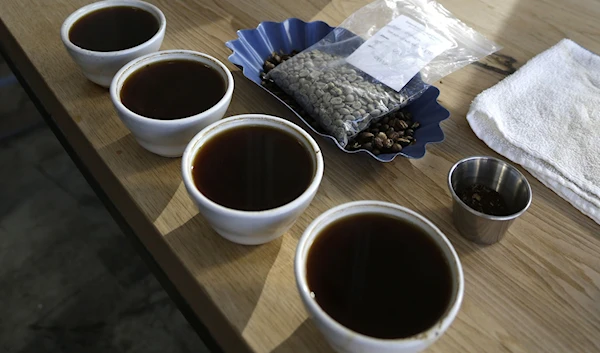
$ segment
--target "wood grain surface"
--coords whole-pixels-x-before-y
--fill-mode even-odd
[[[80,0],[0,0],[0,42],[77,152],[166,273],[225,350],[232,352],[331,352],[303,308],[295,286],[292,262],[297,241],[310,221],[329,208],[344,202],[363,199],[387,200],[412,208],[432,220],[450,239],[462,260],[466,282],[463,306],[452,327],[428,352],[600,352],[600,227],[525,172],[532,185],[534,198],[530,210],[515,222],[501,243],[483,248],[460,238],[451,220],[451,200],[446,184],[447,171],[456,160],[473,155],[495,155],[471,131],[464,117],[474,96],[523,65],[530,58],[568,36],[594,52],[600,52],[600,2],[596,0],[441,0],[444,5],[458,17],[504,47],[501,52],[443,79],[437,85],[441,91],[440,102],[451,111],[451,118],[442,124],[447,137],[443,143],[429,146],[425,157],[418,160],[399,159],[385,165],[369,158],[344,154],[316,135],[325,156],[325,175],[319,191],[309,208],[286,235],[264,246],[245,247],[223,240],[210,229],[185,192],[180,173],[180,160],[158,157],[140,148],[114,111],[107,91],[87,81],[63,48],[58,31],[67,15],[90,1]],[[243,77],[238,69],[226,61],[230,53],[223,43],[236,37],[237,29],[253,28],[263,20],[281,21],[289,17],[325,21],[335,26],[367,1],[363,0],[197,0],[181,1],[161,0],[153,1],[167,16],[167,32],[162,49],[184,48],[205,52],[224,61],[233,72],[236,83],[233,101],[227,115],[258,112],[281,116],[300,124],[281,104]]]

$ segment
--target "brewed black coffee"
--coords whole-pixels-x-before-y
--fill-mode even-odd
[[[170,120],[188,117],[201,113],[211,108],[223,98],[227,87],[224,79],[218,71],[209,65],[196,61],[180,59],[156,62],[137,70],[126,79],[120,93],[121,102],[130,110],[142,116],[162,120]]]
[[[69,40],[74,44],[84,49],[102,52],[118,51],[134,47],[147,41],[153,37],[158,31],[160,26],[159,22],[154,15],[140,8],[129,6],[115,6],[104,8],[91,12],[77,20],[72,26],[69,32]]]
[[[309,250],[306,267],[308,285],[320,307],[334,319],[351,330],[369,336],[386,339],[406,338],[425,331],[434,325],[448,309],[452,294],[452,277],[450,267],[441,249],[429,235],[411,223],[384,214],[360,214],[343,218],[327,226],[318,236]]]
[[[218,204],[233,209],[247,211],[262,211],[285,205],[298,197],[308,188],[315,174],[315,168],[311,154],[304,144],[292,135],[279,129],[266,126],[242,126],[218,134],[207,141],[199,150],[192,163],[192,176],[195,184],[199,191],[208,198]]]

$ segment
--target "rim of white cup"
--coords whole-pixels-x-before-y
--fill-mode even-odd
[[[197,120],[209,115],[223,107],[233,94],[234,86],[234,79],[229,69],[219,60],[207,54],[191,50],[176,49],[172,50],[167,50],[150,53],[132,60],[120,69],[115,75],[112,81],[109,89],[111,98],[117,109],[128,113],[129,118],[143,122],[151,122],[158,125],[165,125],[182,124],[192,120]],[[221,71],[221,75],[226,81],[227,87],[225,92],[219,101],[209,109],[187,117],[170,120],[164,120],[147,117],[136,113],[129,109],[122,103],[120,95],[123,84],[127,78],[147,64],[152,64],[165,61],[174,60],[183,60],[190,59],[196,61],[198,57],[212,61]]]
[[[324,169],[324,163],[321,150],[316,141],[303,129],[299,126],[289,121],[282,118],[264,114],[243,114],[224,118],[210,125],[202,130],[190,141],[185,150],[182,159],[182,176],[189,193],[203,203],[218,211],[225,212],[241,217],[255,218],[258,217],[269,217],[275,214],[280,214],[292,211],[301,205],[303,201],[317,190],[322,180]],[[201,193],[195,185],[191,173],[191,164],[198,151],[205,143],[216,135],[225,131],[243,126],[262,126],[256,122],[267,120],[277,124],[285,126],[291,129],[294,137],[304,140],[306,145],[310,146],[312,150],[308,150],[314,157],[315,164],[313,177],[308,187],[297,197],[293,200],[281,206],[265,210],[255,211],[247,211],[230,208],[219,204],[213,201]],[[284,131],[286,134],[290,131]]]
[[[102,0],[82,7],[72,13],[66,18],[61,27],[61,38],[63,42],[69,49],[85,54],[100,57],[105,57],[118,56],[135,52],[141,48],[149,45],[162,35],[164,35],[166,28],[166,18],[162,11],[154,5],[143,1],[133,0]],[[140,44],[133,47],[116,51],[96,51],[83,48],[76,45],[70,40],[69,33],[72,27],[79,19],[92,12],[101,9],[111,7],[119,7],[121,6],[130,6],[139,8],[148,12],[157,18],[159,25],[159,29],[151,38]]]
[[[452,323],[461,307],[464,294],[464,276],[460,260],[453,246],[444,234],[427,218],[408,208],[388,202],[372,200],[362,200],[342,204],[327,210],[314,220],[306,229],[298,243],[294,260],[294,270],[298,289],[306,304],[310,307],[310,311],[318,313],[327,326],[341,333],[347,337],[354,337],[364,343],[379,347],[387,347],[391,344],[416,344],[425,340],[434,340],[440,337],[443,333]],[[345,210],[349,210],[363,206],[371,206],[381,210],[390,208],[394,211],[399,211],[416,218],[430,228],[438,237],[453,257],[447,260],[454,262],[449,264],[453,276],[456,268],[456,290],[453,285],[452,301],[448,304],[448,308],[435,324],[428,329],[408,337],[392,339],[386,339],[370,336],[354,331],[338,322],[325,311],[310,294],[306,276],[306,261],[311,247],[318,235],[314,229],[318,227],[322,229],[339,219],[364,212],[350,212],[339,217],[331,217],[334,215]]]

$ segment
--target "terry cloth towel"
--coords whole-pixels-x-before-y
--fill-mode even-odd
[[[544,184],[600,224],[600,57],[583,48],[571,40],[564,39],[556,45],[535,57],[513,74],[477,96],[472,103],[467,119],[474,133],[496,152],[521,165]]]

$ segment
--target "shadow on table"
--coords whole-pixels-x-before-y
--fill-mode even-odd
[[[142,148],[137,142],[131,133],[130,133],[101,148],[99,152],[102,157],[109,165],[112,170],[117,173],[116,177],[120,180],[131,195],[142,208],[153,222],[158,218],[173,198],[179,186],[182,182],[180,168],[180,158],[167,158],[156,155]]]
[[[272,353],[285,353],[296,352],[301,353],[306,352],[306,347],[311,347],[310,351],[314,353],[317,352],[333,352],[333,350],[325,340],[314,324],[311,319],[306,319],[290,336],[272,351]]]
[[[270,271],[279,253],[282,243],[281,237],[266,244],[255,246],[248,246],[236,244],[225,239],[217,234],[199,213],[181,226],[164,236],[172,249],[176,249],[176,255],[184,264],[209,295],[214,299],[218,296],[228,298],[230,302],[220,302],[220,308],[236,328],[242,329],[248,322],[258,302]],[[227,275],[235,277],[229,279]]]
[[[556,223],[558,227],[560,227],[560,223],[566,221],[571,222],[585,228],[585,233],[600,239],[600,224],[594,222],[590,222],[590,218],[581,212],[580,211],[568,213],[568,218],[564,219],[554,217],[551,215],[559,215],[563,217],[566,209],[573,208],[574,206],[564,199],[557,195],[523,169],[521,167],[520,169],[528,179],[531,185],[533,195],[532,204],[533,206],[536,201],[536,196],[539,197],[543,193],[551,194],[548,199],[554,199],[553,202],[546,202],[544,205],[547,216],[540,216],[540,218],[546,218],[549,223]],[[539,212],[537,209],[533,209],[531,208],[526,212]]]
[[[56,83],[63,89],[68,89],[73,92],[77,92],[77,95],[71,98],[82,99],[94,98],[98,96],[105,95],[107,99],[110,99],[109,88],[101,86],[89,80],[83,73],[82,69],[74,62],[68,62],[69,70],[59,77],[57,79]],[[57,53],[56,55],[61,55]]]
[[[461,259],[469,256],[471,254],[483,250],[489,246],[477,244],[462,237],[454,225],[451,206],[449,207],[441,207],[434,209],[421,211],[422,215],[433,222],[438,227],[451,243]]]

